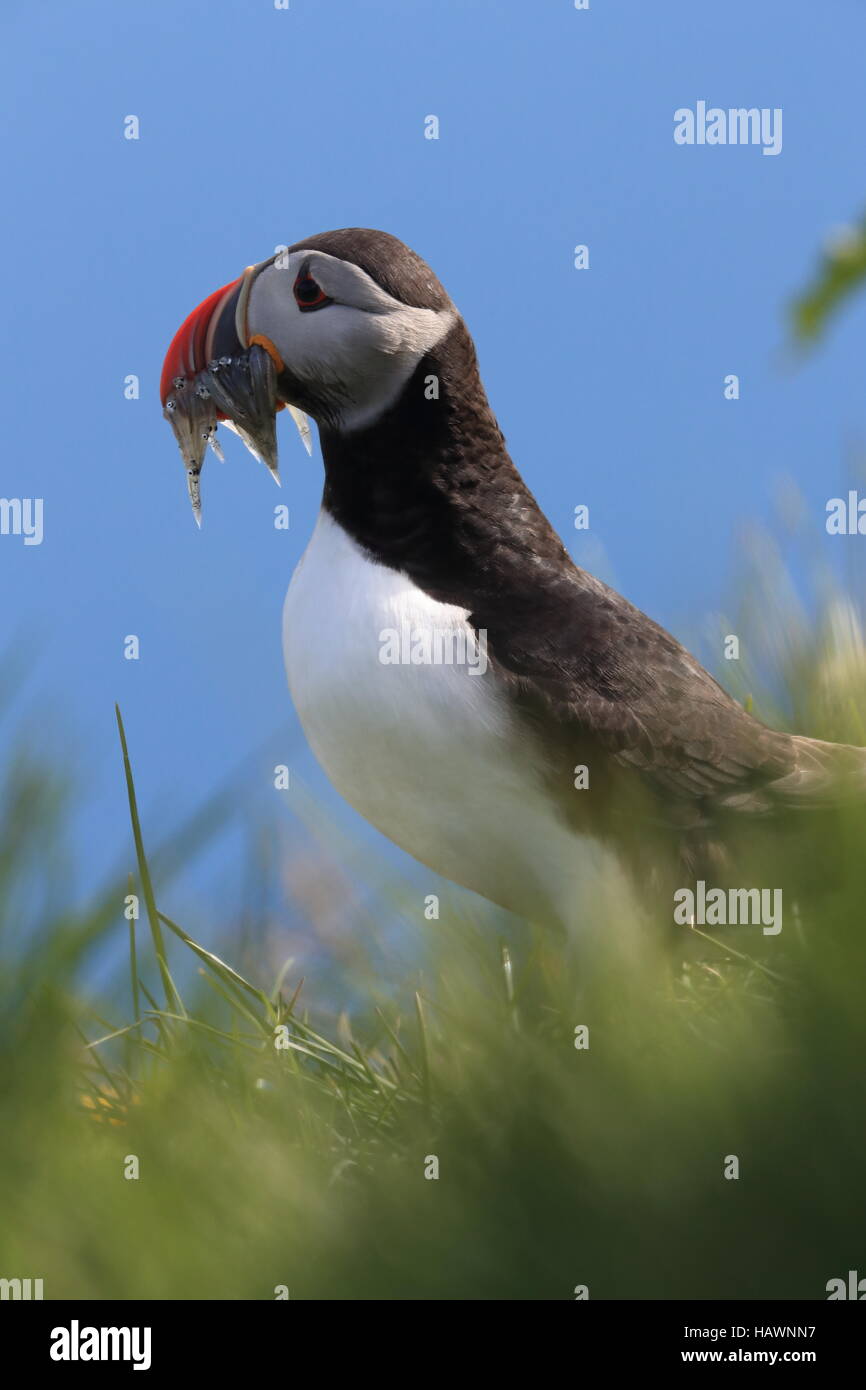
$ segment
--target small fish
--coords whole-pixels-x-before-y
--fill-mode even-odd
[[[162,413],[172,426],[187,473],[187,485],[196,525],[201,526],[200,477],[208,445],[220,460],[225,459],[217,433],[218,420],[239,436],[249,451],[265,464],[279,487],[276,415],[281,405],[276,390],[277,372],[270,355],[258,344],[254,344],[240,355],[222,357],[211,362],[191,380],[180,376],[174,379]],[[312,454],[312,440],[310,426],[304,413],[292,406],[287,406],[308,454]]]
[[[306,416],[303,411],[289,404],[287,408],[298,429],[301,440],[308,454],[312,457],[312,438],[310,426]]]
[[[200,470],[190,466],[187,470],[187,483],[189,496],[193,511],[194,518],[200,530],[201,526]]]

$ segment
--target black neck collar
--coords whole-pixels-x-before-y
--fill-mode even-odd
[[[434,598],[477,612],[508,597],[526,602],[528,571],[534,556],[571,567],[567,554],[514,466],[480,380],[473,343],[462,321],[458,321],[438,346],[421,360],[396,402],[370,426],[346,434],[324,424],[319,430],[326,472],[323,507],[353,539],[383,565],[402,571]]]

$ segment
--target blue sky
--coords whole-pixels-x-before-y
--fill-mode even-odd
[[[49,2],[3,15],[5,337],[2,496],[44,498],[44,544],[0,536],[1,644],[31,643],[37,658],[21,715],[77,781],[76,882],[82,892],[130,857],[112,704],[124,709],[147,834],[158,839],[231,774],[257,816],[288,819],[270,784],[274,761],[285,761],[364,843],[377,838],[337,805],[304,747],[283,675],[278,624],[284,592],[314,522],[322,480],[318,448],[308,461],[285,416],[280,420],[283,496],[232,437],[224,466],[210,458],[203,476],[204,529],[194,529],[182,467],[156,395],[162,358],[176,326],[204,296],[283,243],[344,224],[381,227],[402,237],[431,262],[465,315],[478,346],[484,379],[518,465],[568,545],[656,619],[688,638],[731,591],[741,524],[771,518],[777,481],[793,478],[821,529],[826,499],[847,485],[845,448],[864,434],[863,352],[866,296],[843,314],[820,349],[795,371],[784,353],[787,301],[810,279],[824,234],[860,216],[866,195],[863,83],[866,7],[854,0],[756,0],[592,3],[583,13],[569,0],[295,0],[282,12],[268,0],[148,0],[148,4]],[[678,147],[673,140],[673,111],[696,104],[783,108],[783,152],[770,158],[754,147]],[[243,898],[246,861],[237,836],[171,886],[164,904],[207,937],[214,908]],[[576,504],[590,505],[590,536],[569,529]],[[291,506],[290,531],[272,528],[275,501]],[[740,375],[741,400],[724,401],[723,377]],[[575,244],[590,246],[590,270],[572,268]],[[142,659],[124,661],[123,638],[138,635]],[[123,399],[126,374],[140,376],[140,400]],[[440,117],[440,140],[424,140],[426,115]],[[124,140],[124,117],[139,117],[140,140]]]

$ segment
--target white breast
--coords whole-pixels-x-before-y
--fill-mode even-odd
[[[289,588],[283,614],[283,647],[290,690],[311,748],[335,787],[362,815],[398,845],[437,872],[529,918],[569,919],[577,885],[578,850],[575,838],[556,814],[537,766],[537,753],[525,740],[491,669],[480,674],[478,647],[462,609],[434,602],[400,573],[377,564],[323,511]],[[407,665],[393,657],[411,657],[414,645],[415,656],[440,658]]]

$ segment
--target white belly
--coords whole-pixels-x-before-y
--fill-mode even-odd
[[[405,850],[438,873],[529,918],[570,919],[577,886],[579,852],[575,836],[557,816],[536,764],[537,752],[525,742],[491,670],[480,673],[480,655],[463,610],[433,601],[404,575],[374,563],[324,511],[287,592],[283,618],[283,648],[290,690],[309,743],[334,786],[365,818]],[[411,657],[413,639],[416,657],[432,655],[440,660],[406,665],[399,657]],[[433,634],[425,651],[419,634]]]

